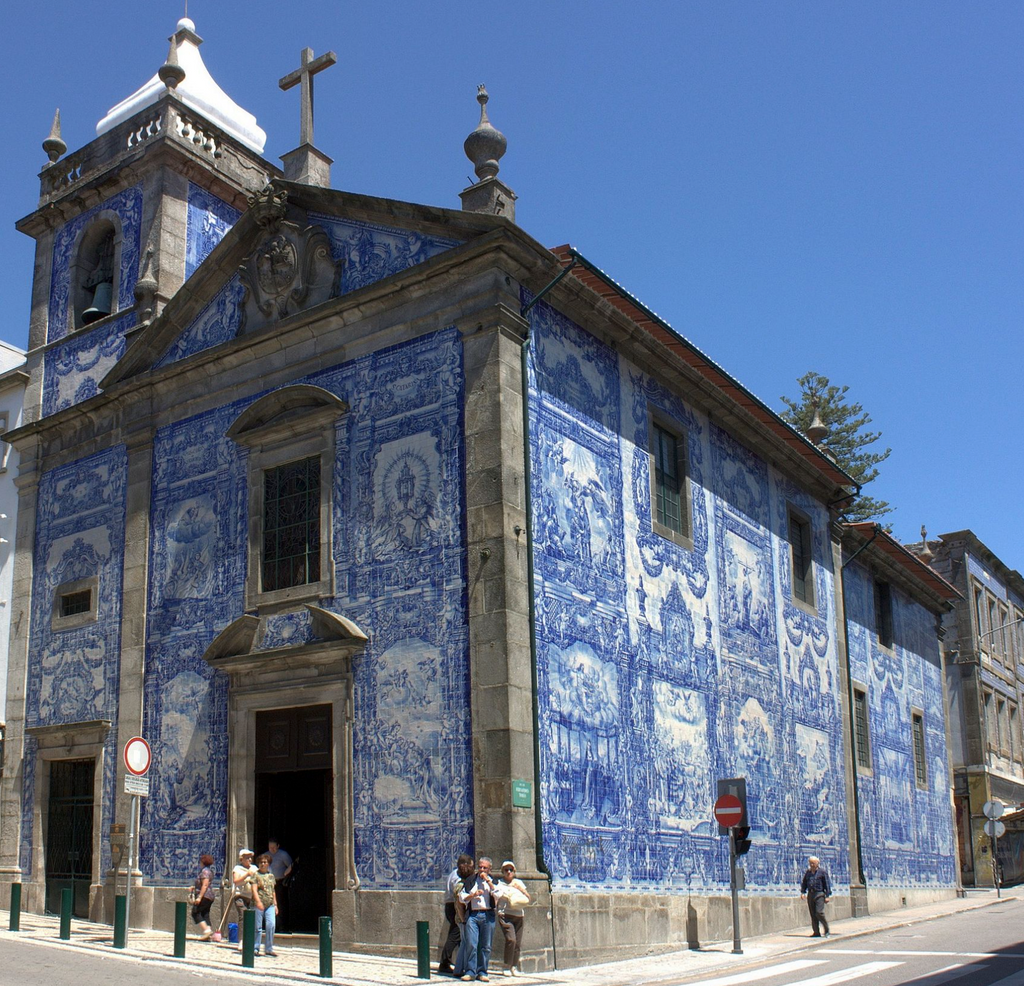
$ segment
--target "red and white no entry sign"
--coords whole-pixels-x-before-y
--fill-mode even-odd
[[[124,748],[123,756],[126,769],[134,775],[141,776],[147,773],[151,764],[151,747],[144,738],[137,736],[128,740]]]
[[[714,816],[721,827],[728,828],[738,825],[742,817],[743,809],[740,799],[734,795],[724,794],[718,798],[714,805]]]

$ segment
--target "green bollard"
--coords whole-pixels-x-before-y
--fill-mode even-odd
[[[245,911],[243,916],[242,943],[242,967],[254,968],[255,928],[256,921],[254,908],[250,908]]]
[[[60,925],[59,937],[63,940],[70,940],[70,935],[71,921],[73,901],[73,896],[71,888],[64,888],[61,892],[61,902]]]
[[[188,903],[179,900],[175,905],[174,957],[179,958],[184,958],[186,953],[186,924]]]
[[[127,940],[127,928],[126,924],[127,912],[127,899],[126,895],[116,895],[114,901],[114,931],[113,946],[118,949],[125,949]]]
[[[417,935],[417,960],[418,966],[417,977],[423,979],[430,979],[430,938],[428,921],[416,921]]]
[[[333,978],[332,934],[331,917],[321,916],[319,920],[319,977],[324,978]]]
[[[13,932],[20,931],[20,917],[22,886],[20,882],[11,884],[10,916],[9,921],[9,930]]]

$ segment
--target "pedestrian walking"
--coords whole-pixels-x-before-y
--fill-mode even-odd
[[[821,928],[825,938],[830,936],[829,925],[823,909],[832,894],[831,886],[826,870],[820,866],[820,860],[815,855],[808,858],[808,868],[801,881],[801,898],[807,901],[812,927],[812,937],[821,937]]]
[[[191,916],[199,931],[198,939],[202,941],[209,940],[213,934],[210,924],[210,910],[215,898],[212,867],[215,859],[209,854],[202,854],[199,859],[201,869],[195,879],[194,884],[189,896],[189,900],[192,905]]]

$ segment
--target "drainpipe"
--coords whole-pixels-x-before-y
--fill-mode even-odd
[[[524,454],[524,495],[526,534],[529,628],[532,682],[532,708],[534,729],[533,740],[535,789],[534,807],[536,858],[537,869],[547,878],[549,889],[549,903],[551,919],[551,938],[553,966],[557,969],[557,954],[554,901],[552,891],[552,875],[544,858],[543,828],[540,801],[541,769],[539,735],[539,692],[534,575],[532,488],[528,363],[531,340],[529,321],[526,317],[531,309],[567,275],[577,263],[575,256],[572,262],[522,308],[519,313],[527,322],[525,338],[521,346],[521,377]]]
[[[849,641],[849,619],[846,606],[845,571],[848,565],[873,543],[880,531],[877,523],[870,538],[842,564],[840,571],[840,585],[843,601],[843,620],[844,642],[846,653],[846,670],[847,686],[850,704],[850,747],[853,760],[852,767],[854,817],[857,837],[856,846],[856,862],[859,881],[866,891],[867,884],[863,864],[861,817],[859,801],[859,787],[856,757],[856,726],[853,705],[853,691],[852,664]]]

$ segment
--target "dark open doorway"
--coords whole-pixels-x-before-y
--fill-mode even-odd
[[[278,929],[281,933],[316,933],[319,917],[331,915],[331,893],[334,889],[333,792],[331,705],[325,705],[259,712],[256,716],[255,850],[265,852],[270,838],[276,838],[294,860],[293,872],[278,893],[279,906]]]
[[[94,787],[95,760],[53,761],[50,767],[50,783],[46,848],[46,890],[45,909],[52,913],[60,913],[62,889],[72,889],[74,915],[83,918],[89,917],[89,892],[92,881]]]

